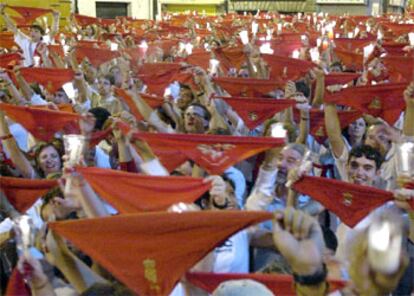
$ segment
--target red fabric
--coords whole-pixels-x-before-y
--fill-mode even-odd
[[[86,219],[49,223],[50,228],[71,241],[75,245],[90,256],[122,282],[139,295],[168,295],[186,271],[206,255],[219,243],[240,230],[251,225],[272,218],[272,214],[267,212],[233,211],[200,211],[198,212],[170,213],[161,212],[125,215],[93,219]]]
[[[132,98],[124,89],[118,88],[114,88],[115,93],[128,107],[131,113],[131,114],[135,116],[137,120],[142,120],[144,119],[141,114],[139,110],[135,104]],[[156,96],[152,96],[147,94],[140,93],[141,98],[146,101],[148,105],[152,108],[157,108],[163,104],[164,102],[165,101],[161,98]]]
[[[106,139],[109,135],[111,135],[113,130],[112,127],[109,127],[104,130],[101,130],[93,132],[89,140],[89,146],[92,147],[93,147],[99,144],[102,140]]]
[[[120,57],[120,52],[118,51],[112,51],[108,49],[100,49],[77,46],[75,47],[76,57],[79,63],[80,62],[85,58],[89,58],[88,59],[93,66],[98,67],[102,64],[116,58]]]
[[[315,139],[320,144],[324,143],[327,138],[327,136],[324,118],[324,111],[317,109],[310,109],[310,133]],[[363,112],[356,110],[339,110],[338,113],[340,125],[342,129],[346,127],[353,122],[362,116]],[[296,122],[299,122],[300,118],[300,112],[295,109],[294,112],[294,117]]]
[[[15,267],[9,279],[9,280],[6,291],[5,296],[28,296],[32,295],[30,289],[25,283],[23,275],[18,271],[17,267]]]
[[[32,83],[36,82],[42,85],[46,88],[49,93],[54,93],[62,87],[62,85],[73,80],[74,76],[74,71],[70,69],[50,68],[42,68],[34,67],[36,68],[30,67],[32,68],[21,68],[20,72],[27,82]]]
[[[293,106],[297,103],[293,100],[277,99],[252,98],[236,97],[219,97],[228,103],[238,114],[243,120],[245,124],[249,129],[253,129],[277,113],[282,111],[289,107]]]
[[[317,66],[313,63],[308,61],[281,56],[272,55],[266,54],[261,54],[262,58],[266,61],[270,68],[270,79],[278,79],[282,78],[285,80],[296,80],[304,76],[308,71]]]
[[[386,84],[382,84],[367,86],[360,86],[347,88],[335,93],[325,92],[325,101],[337,104],[349,106],[361,111],[372,115],[376,117],[380,117],[392,125],[399,117],[402,111],[405,107],[405,103],[403,97],[403,93],[407,85],[406,83],[388,83]]]
[[[82,40],[81,40],[79,40],[76,42],[78,46],[83,47],[92,48],[96,48],[101,49],[101,48],[105,49],[105,47],[107,47],[105,42],[101,41]]]
[[[100,20],[94,17],[87,16],[78,14],[73,14],[73,15],[75,19],[77,24],[83,27],[84,26],[95,24],[97,24],[99,21]]]
[[[364,70],[363,69],[363,55],[361,54],[356,53],[348,51],[344,51],[339,49],[334,49],[335,54],[336,54],[341,61],[343,65],[345,65],[348,69],[352,69],[358,71]]]
[[[138,170],[136,166],[134,161],[132,159],[131,161],[125,162],[119,162],[120,170],[127,172],[136,173],[138,172]]]
[[[0,68],[12,68],[16,65],[19,64],[22,59],[21,55],[17,53],[12,53],[8,54],[4,54],[0,55]]]
[[[298,50],[303,46],[300,38],[297,40],[275,40],[265,41],[257,40],[256,43],[259,46],[270,42],[270,46],[274,52],[273,52],[272,56],[273,55],[281,57],[286,57],[286,58],[292,55],[293,51]]]
[[[54,187],[58,185],[56,180],[42,180],[19,178],[10,177],[6,177],[0,176],[0,186],[1,190],[5,193],[6,197],[16,210],[22,213],[26,212],[36,201]]]
[[[8,5],[7,7],[8,7],[14,10],[24,17],[27,23],[33,23],[36,19],[37,18],[43,15],[53,11],[52,9],[48,9],[33,7],[16,6],[12,6]]]
[[[100,19],[100,24],[104,26],[108,26],[115,25],[117,21],[116,19]]]
[[[294,287],[294,281],[292,275],[278,274],[271,274],[249,273],[244,274],[242,273],[213,273],[195,272],[186,274],[186,279],[194,285],[202,289],[211,294],[221,283],[229,280],[248,279],[254,280],[263,284],[276,295],[296,295]],[[340,290],[346,286],[346,281],[338,280],[328,279],[330,292]]]
[[[80,115],[72,113],[58,111],[47,109],[28,107],[24,107],[6,104],[1,103],[0,106],[0,110],[2,110],[13,120],[21,124],[35,137],[40,140],[47,141],[53,138],[55,133],[66,128],[72,128],[72,133],[80,117]]]
[[[387,23],[383,23],[383,26],[390,30],[397,36],[398,36],[410,33],[410,32],[414,32],[414,25],[412,24],[405,24]]]
[[[189,64],[196,66],[198,66],[206,70],[209,68],[209,61],[211,58],[211,53],[209,52],[204,51],[202,52],[192,53],[191,55],[187,56],[186,61]]]
[[[414,65],[414,57],[410,56],[412,57],[396,56],[388,55],[385,57],[381,59],[388,70],[392,81],[394,76],[395,77],[401,76],[405,81],[409,82],[413,79],[414,79],[413,73]]]
[[[333,85],[338,84],[345,84],[350,82],[358,78],[359,78],[360,74],[359,73],[355,73],[339,72],[337,73],[333,72],[335,73],[330,73],[325,75],[325,86]]]
[[[388,55],[392,55],[392,56],[396,55],[399,56],[403,56],[407,53],[402,49],[410,44],[406,43],[388,42],[384,42],[382,45],[385,50],[387,51]]]
[[[174,77],[181,71],[182,65],[178,63],[146,63],[140,67],[138,74],[139,78],[146,84],[150,92],[161,96],[163,95],[166,87],[175,80]]]
[[[221,175],[227,168],[241,161],[265,150],[279,146],[284,145],[284,139],[267,137],[258,138],[256,137],[245,137],[227,136],[186,134],[167,134],[135,133],[133,137],[147,141],[150,146],[156,148],[161,146],[168,147],[172,150],[179,151],[211,174],[217,174]]]
[[[63,47],[61,45],[57,44],[58,45],[48,45],[48,48],[49,52],[52,52],[56,54],[62,58],[64,58],[64,56],[65,56]]]
[[[336,48],[337,49],[341,51],[355,52],[356,50],[360,50],[362,51],[364,47],[368,45],[375,40],[369,39],[360,39],[340,38],[335,38],[334,41]]]
[[[284,88],[284,82],[279,80],[256,79],[248,78],[217,77],[212,80],[232,96],[251,97],[262,97],[278,88]]]
[[[187,157],[178,150],[169,146],[158,145],[151,147],[155,155],[157,155],[160,161],[167,170],[171,172],[175,169],[182,164],[187,161]],[[124,135],[127,135],[131,129],[129,125],[125,123],[118,122],[117,127],[121,130]]]
[[[17,45],[14,41],[14,36],[12,32],[0,32],[0,47],[10,49],[14,46],[18,47]]]
[[[77,171],[83,175],[83,176],[98,194],[117,209],[123,214],[130,213],[135,213],[145,211],[161,211],[176,203],[182,202],[187,203],[192,203],[210,188],[210,183],[204,183],[202,178],[180,177],[171,176],[165,177],[140,175],[135,173],[129,173],[109,169],[91,168],[77,168]],[[113,185],[116,180],[116,186]]]
[[[332,179],[317,177],[305,176],[293,185],[294,190],[311,197],[322,204],[326,208],[334,213],[347,225],[352,228],[371,212],[388,201],[393,200],[393,193],[372,187],[357,185]]]
[[[240,68],[242,64],[246,62],[246,56],[242,47],[227,47],[223,48],[218,48],[213,50],[214,53],[216,57],[220,62],[220,65],[227,70],[228,70],[233,67],[238,69]]]

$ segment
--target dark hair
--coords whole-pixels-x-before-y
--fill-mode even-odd
[[[94,130],[102,130],[103,127],[105,122],[111,115],[111,114],[107,109],[100,107],[97,107],[90,109],[88,112],[93,114],[96,119]]]
[[[44,172],[40,170],[39,159],[40,154],[44,149],[48,147],[53,147],[58,153],[61,160],[64,153],[64,148],[62,140],[58,139],[55,139],[49,142],[41,142],[36,145],[33,150],[34,154],[34,160],[36,169],[41,177],[45,177]]]
[[[338,245],[338,241],[336,236],[334,232],[330,229],[326,227],[322,226],[321,227],[323,236],[326,247],[334,252],[336,252]]]
[[[107,74],[102,76],[99,78],[104,79],[109,81],[111,85],[114,85],[115,83],[115,79],[114,75],[110,74]]]
[[[133,296],[134,294],[133,292],[126,287],[118,283],[95,283],[87,289],[80,294],[82,296],[100,296],[104,295],[121,296]]]
[[[383,161],[383,158],[380,152],[376,149],[370,146],[366,145],[360,145],[355,147],[350,151],[348,161],[349,162],[352,157],[358,158],[360,157],[364,157],[370,160],[376,161],[375,162],[377,171],[381,166]]]
[[[300,81],[296,81],[295,84],[297,91],[303,93],[303,95],[307,98],[309,98],[310,94],[310,89],[308,85],[302,80],[298,80]]]
[[[29,28],[36,30],[37,30],[41,33],[42,37],[45,33],[44,29],[39,25],[38,24],[34,24]]]
[[[211,117],[211,114],[207,108],[203,105],[199,103],[192,103],[190,104],[189,104],[187,108],[191,107],[192,106],[200,107],[200,108],[204,110],[204,114],[203,118],[209,121],[210,121]]]

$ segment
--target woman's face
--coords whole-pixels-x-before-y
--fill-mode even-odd
[[[349,125],[348,129],[348,133],[351,137],[360,138],[364,135],[366,127],[366,124],[363,118],[359,118],[354,122]]]
[[[44,148],[43,148],[38,157],[38,161],[40,168],[43,172],[45,176],[46,176],[52,173],[60,172],[61,168],[61,160],[58,151],[52,146],[48,146]]]

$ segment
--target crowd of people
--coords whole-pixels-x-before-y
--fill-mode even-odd
[[[6,27],[0,34],[0,235],[1,292],[7,295],[392,295],[411,295],[414,291],[414,16],[408,9],[404,14],[385,14],[381,16],[339,16],[317,13],[287,15],[265,12],[209,16],[202,13],[164,14],[155,21],[129,18],[103,19],[74,14],[61,26],[59,12],[49,8],[30,8],[0,4],[0,13]]]

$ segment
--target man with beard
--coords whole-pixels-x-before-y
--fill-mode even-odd
[[[300,163],[306,151],[306,147],[300,144],[293,143],[286,145],[279,153],[279,149],[272,149],[266,152],[265,160],[260,168],[259,173],[252,191],[246,202],[246,210],[263,210],[273,212],[276,210],[283,210],[287,205],[289,189],[286,185],[288,178],[289,171],[297,167]],[[256,244],[257,248],[254,260],[254,270],[260,270],[273,261],[279,261],[281,257],[274,249],[271,244],[268,246],[261,240],[260,244]],[[313,216],[318,215],[322,210],[320,204],[311,200],[308,196],[299,195],[297,198],[297,207],[302,210]],[[265,232],[271,233],[272,227],[271,222],[269,221],[262,224],[257,232],[262,235]],[[255,244],[253,239],[251,244]]]

